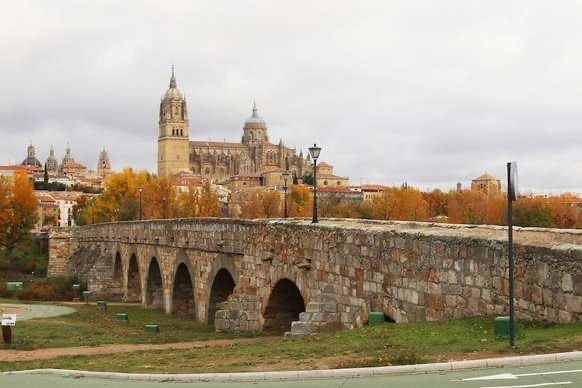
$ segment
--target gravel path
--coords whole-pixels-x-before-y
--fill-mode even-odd
[[[78,347],[58,348],[40,349],[28,351],[8,350],[0,350],[0,362],[5,361],[11,362],[18,361],[26,361],[50,359],[65,356],[94,355],[104,354],[123,353],[148,350],[183,349],[209,348],[229,346],[236,344],[246,344],[262,342],[279,341],[281,337],[258,337],[256,338],[226,339],[162,344],[117,344],[103,345],[95,347]]]
[[[20,321],[38,318],[44,318],[53,317],[70,314],[76,311],[74,308],[61,306],[49,305],[19,304],[0,304],[0,314],[7,313],[16,313],[17,317],[17,322]]]

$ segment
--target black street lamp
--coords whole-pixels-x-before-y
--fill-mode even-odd
[[[284,171],[281,176],[284,181],[284,218],[288,218],[288,208],[287,199],[288,185],[287,183],[290,176],[290,175],[289,171]]]
[[[138,189],[139,195],[139,220],[141,221],[143,216],[142,211],[142,197],[143,187],[139,187]]]
[[[168,199],[164,196],[162,199],[163,203],[163,219],[166,219],[167,217],[167,206],[166,199]]]
[[[317,166],[317,160],[320,154],[321,148],[314,144],[313,147],[310,147],[309,150],[310,155],[313,160],[313,167],[314,187],[313,210],[312,223],[318,223],[317,210],[317,170],[316,172]]]

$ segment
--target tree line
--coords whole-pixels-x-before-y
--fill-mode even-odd
[[[400,187],[389,187],[370,200],[356,201],[333,195],[318,198],[318,213],[319,217],[440,222],[463,224],[481,224],[506,225],[506,197],[501,193],[487,194],[474,190],[425,191],[405,185]],[[143,189],[141,196],[143,219],[194,217],[208,217],[222,215],[218,198],[208,183],[201,187],[190,186],[185,190],[177,190],[169,179],[151,175],[146,172],[127,169],[119,173],[112,174],[106,179],[104,192],[90,199],[80,199],[75,209],[76,223],[81,224],[139,219],[139,188]],[[545,198],[520,197],[514,205],[514,223],[519,226],[557,228],[582,228],[582,207],[577,207],[571,197],[556,196]],[[257,218],[277,218],[283,216],[284,195],[278,191],[244,190],[232,193],[228,214],[232,217],[252,219]],[[290,186],[287,198],[288,217],[311,217],[313,201],[312,195],[307,185],[296,184]]]
[[[206,184],[201,187],[190,185],[184,190],[179,190],[168,178],[151,175],[145,171],[134,171],[131,167],[120,172],[109,175],[106,179],[103,192],[97,196],[91,197],[86,196],[79,199],[74,209],[75,224],[80,225],[104,222],[138,220],[141,212],[141,219],[183,218],[190,217],[209,217],[220,216],[218,196],[212,191],[210,184]]]

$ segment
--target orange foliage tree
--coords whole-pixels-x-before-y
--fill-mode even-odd
[[[287,199],[288,203],[288,213],[289,217],[310,217],[312,214],[313,199],[308,187],[305,185],[291,185],[290,188]]]
[[[38,217],[37,209],[38,203],[34,193],[34,186],[25,173],[16,173],[11,186],[9,185],[8,197],[6,197],[6,186],[1,190],[0,197],[0,212],[7,216],[2,223],[2,230],[0,233],[2,244],[8,251],[12,251],[19,245],[29,240],[31,230],[34,226]],[[6,211],[5,204],[8,204],[8,211]]]

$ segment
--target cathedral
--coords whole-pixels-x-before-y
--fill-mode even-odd
[[[312,169],[309,157],[304,158],[302,151],[298,154],[295,149],[286,147],[281,140],[277,145],[270,142],[266,123],[259,115],[256,103],[253,107],[251,116],[244,122],[242,139],[240,143],[229,142],[189,141],[189,125],[187,103],[177,85],[173,67],[169,87],[160,103],[158,149],[158,175],[165,177],[195,175],[216,183],[225,183],[242,182],[246,185],[268,185],[281,183],[281,172],[290,171],[294,178],[300,179]]]

